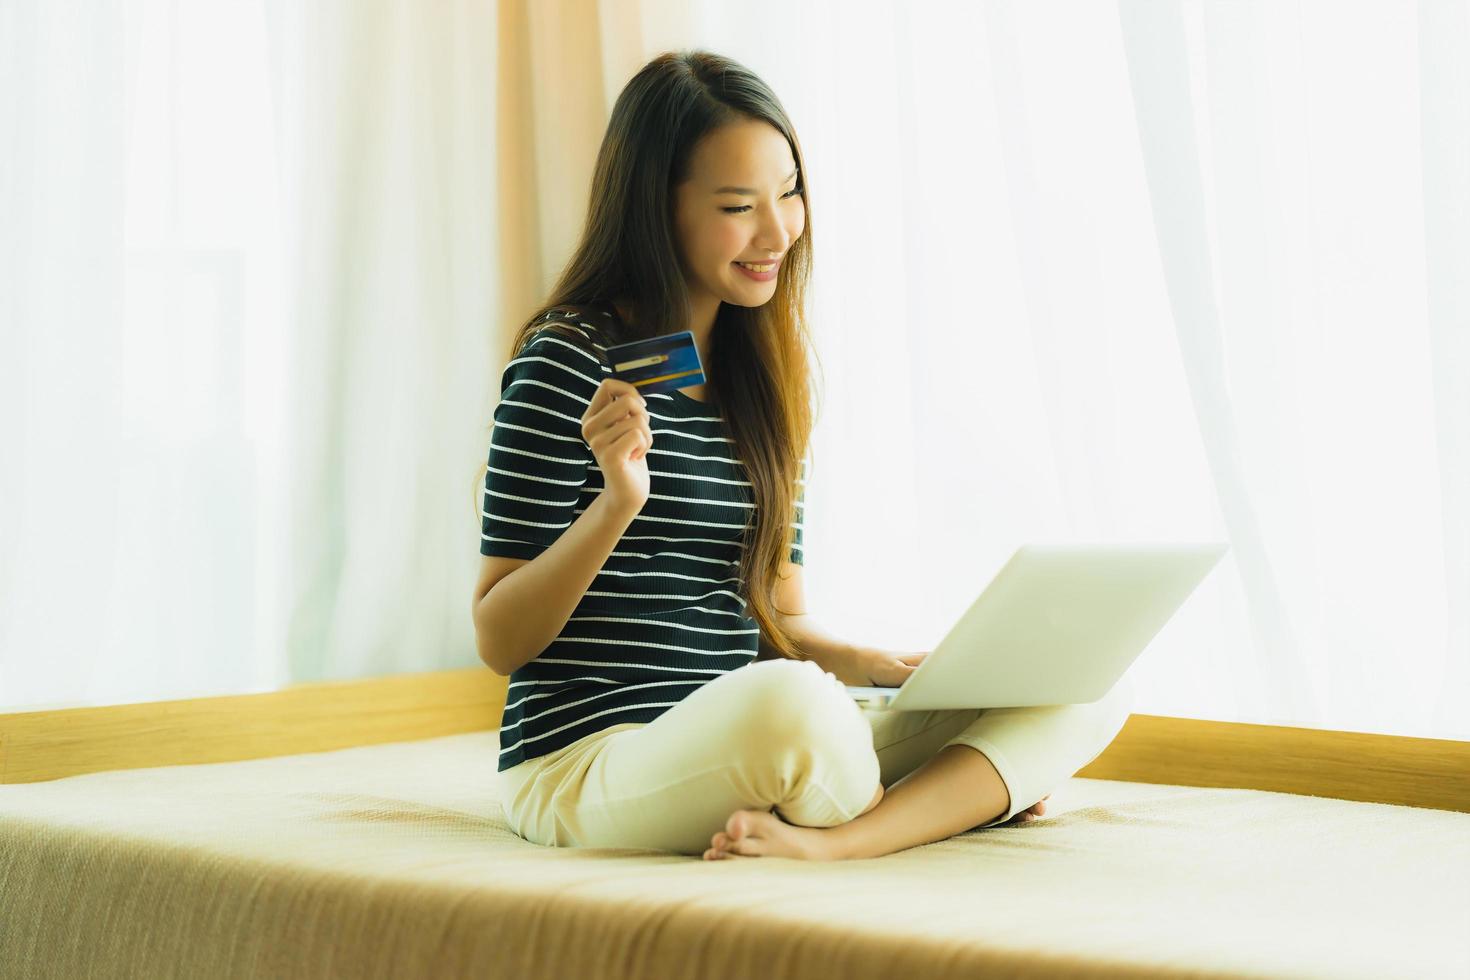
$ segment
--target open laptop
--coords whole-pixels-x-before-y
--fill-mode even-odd
[[[1091,703],[1105,696],[1230,547],[1224,543],[1183,544],[1027,544],[1018,549],[949,632],[899,687],[846,686],[852,697],[865,706],[896,710],[921,710]]]

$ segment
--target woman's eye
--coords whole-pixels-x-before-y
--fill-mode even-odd
[[[743,213],[749,209],[749,206],[740,206],[736,207],[728,207],[721,209],[727,213],[736,214]],[[802,193],[803,188],[799,185],[792,190],[783,195],[783,198],[789,198]]]

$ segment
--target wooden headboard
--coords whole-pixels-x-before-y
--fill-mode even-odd
[[[97,771],[233,761],[498,729],[508,680],[483,667],[448,671],[297,685],[275,692],[184,700],[0,714],[0,783],[36,782]],[[1076,774],[1080,777],[1192,786],[1244,788],[1470,812],[1470,742],[1134,714],[1103,754]]]

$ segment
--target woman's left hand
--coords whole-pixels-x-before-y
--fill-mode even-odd
[[[904,654],[897,654],[879,650],[866,652],[860,669],[867,675],[869,686],[899,687],[927,656],[927,652]]]

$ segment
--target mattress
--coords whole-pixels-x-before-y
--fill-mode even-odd
[[[1045,816],[1033,823],[985,829],[873,859],[818,864],[777,857],[713,861],[649,850],[549,848],[523,841],[508,828],[498,799],[497,733],[490,731],[326,752],[224,763],[95,773],[39,783],[0,786],[0,977],[61,977],[663,977],[860,978],[927,977],[1470,977],[1470,814],[1258,791],[1071,779],[1053,792]]]

